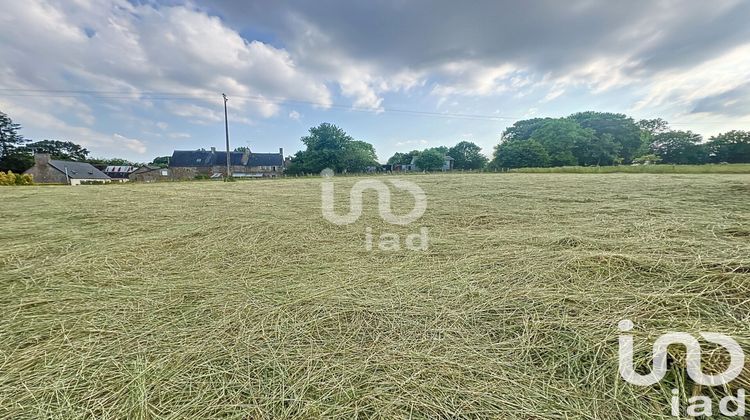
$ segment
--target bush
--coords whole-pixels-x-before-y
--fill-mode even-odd
[[[27,174],[21,175],[17,175],[10,171],[6,173],[0,171],[0,185],[33,185],[33,179],[32,175]]]

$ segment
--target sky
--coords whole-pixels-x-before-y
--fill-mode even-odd
[[[120,157],[143,163],[176,150],[224,147],[223,93],[227,93],[231,147],[248,146],[254,152],[274,152],[283,147],[287,156],[304,147],[300,141],[310,127],[326,122],[338,125],[356,139],[372,143],[383,163],[395,152],[473,141],[489,156],[505,128],[520,119],[544,116],[559,117],[586,110],[625,113],[637,119],[662,117],[675,129],[692,130],[707,137],[733,129],[750,129],[750,1],[715,1],[637,0],[622,2],[584,0],[492,1],[469,2],[408,0],[358,1],[255,1],[0,0],[0,110],[22,125],[22,135],[33,140],[51,139],[72,141],[86,146],[94,157]]]

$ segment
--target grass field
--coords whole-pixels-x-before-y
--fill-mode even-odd
[[[579,173],[583,174],[588,173],[599,174],[622,173],[641,173],[664,174],[750,174],[750,164],[715,164],[687,165],[654,164],[650,165],[629,165],[607,166],[572,166],[541,168],[521,168],[509,170],[510,172],[529,173]]]
[[[695,392],[678,360],[664,381],[651,387],[630,386],[618,376],[618,320],[633,319],[639,365],[648,364],[653,339],[668,330],[725,332],[750,349],[750,175],[546,174],[412,175],[428,196],[427,212],[410,226],[387,225],[377,215],[375,194],[366,196],[364,217],[352,225],[336,226],[321,217],[320,178],[225,183],[215,182],[66,187],[10,187],[0,189],[0,239],[0,417],[5,418],[369,418],[541,418],[636,419],[669,418],[670,388],[679,387],[685,396]],[[430,240],[428,251],[367,251],[364,247],[365,228],[404,236],[427,226]],[[340,213],[349,189],[359,178],[335,179]],[[410,197],[398,195],[394,208],[409,210]],[[721,365],[721,354],[705,352],[707,364]],[[732,384],[750,387],[750,376],[746,372]],[[696,390],[714,398],[710,389]]]

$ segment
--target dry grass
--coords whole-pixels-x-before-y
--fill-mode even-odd
[[[598,175],[478,174],[412,176],[428,194],[428,210],[416,226],[387,226],[376,216],[374,195],[365,201],[372,206],[356,224],[338,227],[321,218],[319,178],[228,183],[204,182],[149,185],[1,188],[0,323],[0,418],[353,418],[668,418],[669,388],[691,386],[677,362],[666,381],[649,389],[627,385],[617,374],[617,322],[627,317],[635,322],[636,345],[645,364],[652,339],[667,330],[724,332],[750,349],[750,195],[743,193],[750,184],[749,175]],[[363,245],[365,226],[376,232],[412,233],[427,225],[432,240],[428,252],[365,252]],[[343,189],[358,178],[337,179],[343,205]]]

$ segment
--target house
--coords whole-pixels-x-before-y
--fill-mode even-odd
[[[131,172],[128,177],[130,181],[145,182],[166,181],[171,179],[171,171],[167,168],[151,165],[146,165],[138,168]]]
[[[135,166],[106,166],[103,171],[105,174],[111,178],[113,182],[127,182],[129,179],[129,175],[137,169]]]
[[[174,151],[169,166],[172,178],[181,179],[192,179],[198,177],[205,177],[209,178],[226,175],[226,152],[217,151],[212,147],[210,151],[205,150],[183,151]],[[230,170],[231,176],[239,178],[246,177],[274,177],[282,174],[285,166],[285,161],[281,147],[278,153],[257,153],[246,150],[242,152],[230,152]]]
[[[32,174],[35,183],[43,183],[79,185],[83,183],[107,183],[111,181],[111,178],[90,164],[82,162],[55,160],[50,159],[50,155],[46,153],[39,153],[34,155],[34,159],[35,163],[33,167],[25,171],[24,174]]]

